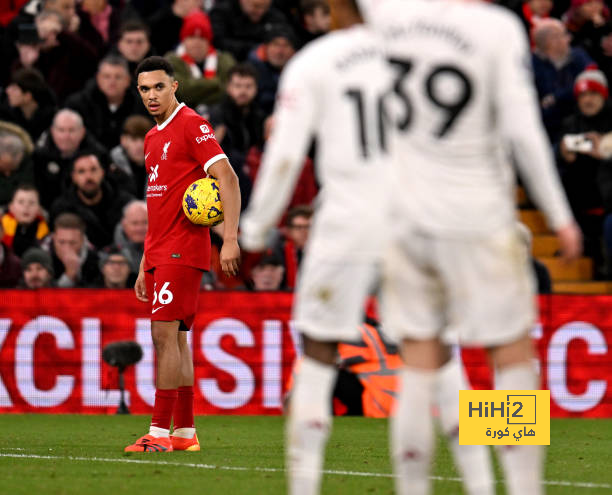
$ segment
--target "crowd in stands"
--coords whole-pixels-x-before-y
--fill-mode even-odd
[[[137,93],[134,69],[147,55],[163,55],[171,62],[180,85],[176,96],[209,120],[240,181],[243,207],[247,206],[273,120],[273,109],[280,73],[295,53],[331,28],[328,0],[14,0],[0,10],[0,208],[1,212],[0,287],[130,287],[138,270],[147,226],[146,201],[147,174],[144,165],[144,137],[153,124]],[[608,96],[608,81],[612,75],[612,22],[608,6],[601,0],[500,0],[501,7],[517,13],[531,41],[531,61],[543,119],[572,208],[585,234],[587,254],[595,260],[598,278],[612,278],[612,109]],[[311,205],[317,193],[313,142],[286,216],[267,252],[261,257],[244,256],[240,277],[228,278],[221,273],[218,260],[219,238],[213,229],[213,270],[203,279],[206,288],[245,288],[253,290],[293,290],[312,215]]]

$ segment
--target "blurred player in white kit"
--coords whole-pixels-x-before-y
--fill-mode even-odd
[[[354,0],[331,0],[332,15],[341,29],[310,43],[292,58],[282,75],[274,115],[274,129],[266,147],[262,167],[248,208],[241,222],[241,240],[243,249],[258,250],[264,249],[268,232],[277,224],[288,202],[312,138],[317,138],[317,171],[322,187],[299,275],[293,317],[299,330],[303,334],[304,354],[292,391],[287,431],[287,452],[289,491],[292,495],[315,495],[319,490],[325,445],[331,426],[331,396],[337,373],[336,360],[337,341],[357,338],[365,301],[377,278],[386,237],[387,176],[388,172],[387,137],[384,132],[383,97],[390,87],[392,73],[374,36],[364,25]]]
[[[514,159],[520,175],[531,196],[559,238],[563,258],[570,260],[581,255],[581,234],[574,221],[559,182],[540,119],[532,79],[528,42],[518,19],[510,12],[489,4],[454,0],[385,1],[367,6],[368,21],[383,38],[386,54],[395,72],[394,92],[399,112],[392,117],[400,134],[396,148],[391,213],[393,236],[384,269],[383,322],[400,343],[405,364],[396,415],[391,426],[391,446],[398,494],[429,494],[429,469],[435,441],[430,406],[439,403],[442,428],[447,432],[458,429],[458,390],[462,385],[448,386],[447,374],[458,376],[444,343],[451,331],[457,331],[461,345],[485,347],[494,365],[496,389],[538,389],[539,384],[529,332],[535,321],[534,281],[528,263],[528,255],[515,226],[514,174],[509,157]],[[509,495],[533,495],[542,493],[543,448],[538,446],[512,446],[499,449]],[[486,474],[489,468],[473,463],[464,477],[472,493],[494,493]]]

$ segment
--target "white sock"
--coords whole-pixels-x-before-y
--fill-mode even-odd
[[[429,473],[434,444],[434,432],[431,408],[434,398],[434,392],[436,372],[419,370],[412,368],[403,368],[399,374],[400,380],[399,395],[394,416],[391,418],[390,438],[390,446],[395,475],[396,491],[398,495],[426,495],[429,491]]]
[[[337,372],[337,367],[325,364],[304,355],[295,378],[295,382],[290,400],[290,410],[287,425],[287,435],[286,446],[290,495],[317,495],[319,490],[326,443],[331,427],[331,399]]]
[[[543,493],[542,483],[544,456],[543,446],[523,445],[515,445],[511,446],[501,446],[497,449],[505,475],[507,495],[539,495]],[[497,370],[495,388],[499,390],[539,390],[538,376],[532,364],[527,362]]]
[[[447,438],[457,466],[462,476],[466,493],[470,495],[494,495],[495,491],[490,451],[489,446],[473,445],[459,445],[459,390],[469,390],[470,387],[464,374],[461,362],[454,356],[450,361],[437,371],[436,382],[436,401],[440,414],[440,426]]]
[[[187,439],[191,439],[195,435],[196,429],[194,428],[183,427],[183,428],[174,429],[173,433],[172,434],[173,436]]]
[[[149,435],[159,438],[163,437],[168,438],[169,436],[169,430],[153,426],[150,426],[149,433]]]

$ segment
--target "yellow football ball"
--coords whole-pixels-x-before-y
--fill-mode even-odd
[[[209,226],[215,226],[223,221],[223,209],[219,191],[219,185],[217,180],[213,178],[204,178],[196,181],[189,185],[184,194],[182,204],[184,213],[191,222],[198,225]]]

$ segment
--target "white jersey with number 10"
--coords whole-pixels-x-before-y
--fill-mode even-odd
[[[385,135],[382,97],[390,86],[391,74],[378,42],[369,28],[359,25],[324,36],[309,44],[294,56],[282,73],[274,116],[274,130],[266,146],[262,166],[248,210],[241,224],[247,242],[250,233],[259,233],[275,226],[287,203],[312,139],[316,139],[316,167],[321,189],[317,202],[317,209],[309,239],[309,250],[324,255],[357,259],[382,249],[385,219],[387,154],[389,136]]]

